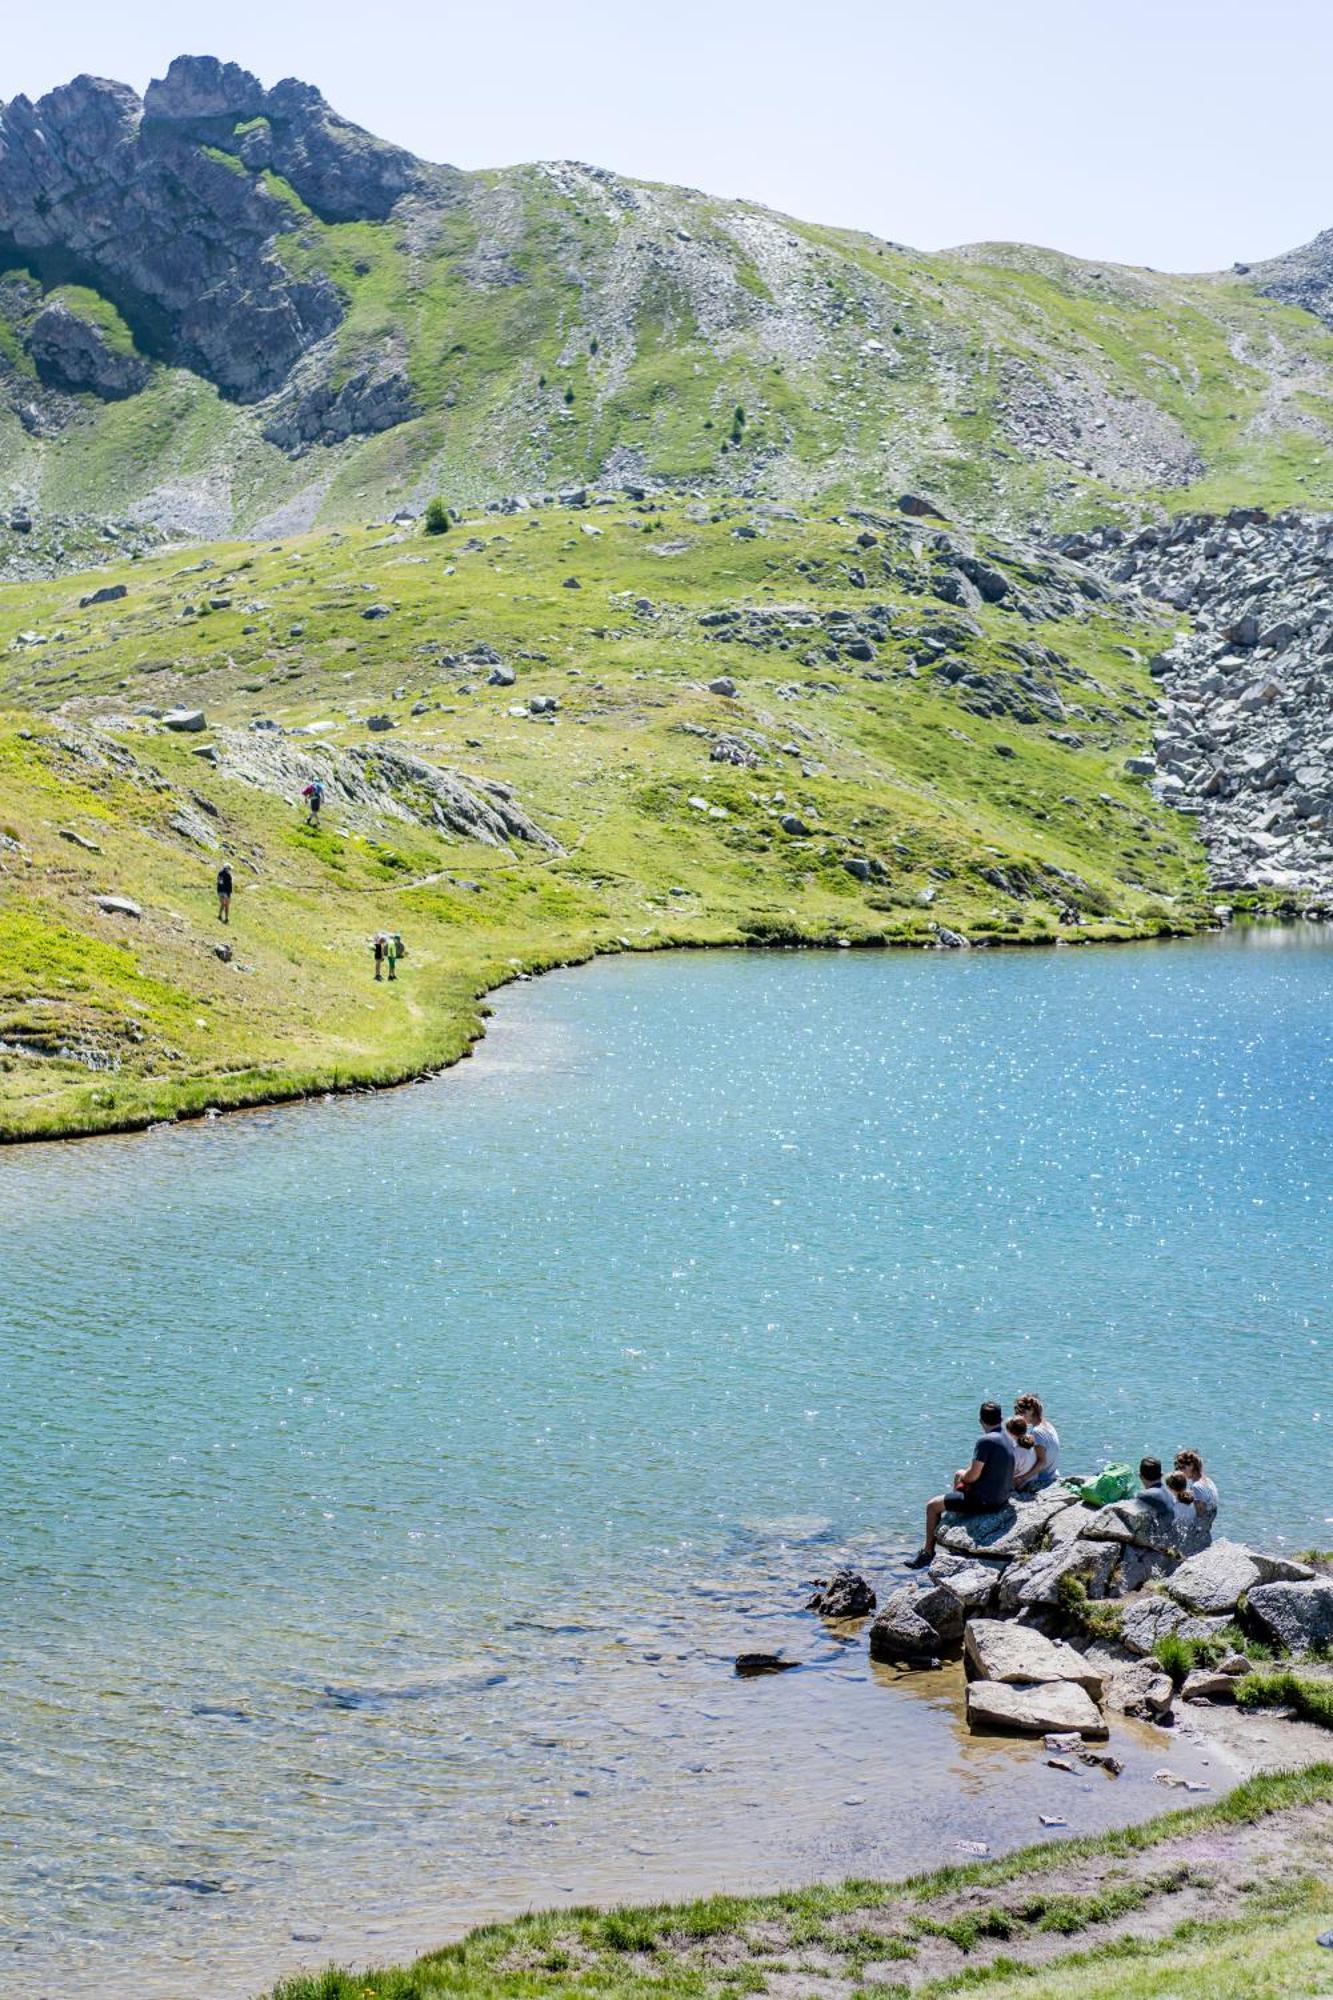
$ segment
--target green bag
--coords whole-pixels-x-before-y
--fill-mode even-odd
[[[1123,1464],[1112,1463],[1105,1466],[1101,1472],[1082,1486],[1080,1496],[1084,1504],[1094,1507],[1101,1507],[1129,1497],[1135,1491],[1135,1477],[1130,1467]]]

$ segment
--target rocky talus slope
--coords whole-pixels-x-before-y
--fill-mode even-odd
[[[1128,537],[1116,527],[1061,539],[1062,551],[1099,568],[1117,584],[1190,619],[1151,664],[1162,696],[1151,756],[1130,760],[1129,769],[1148,775],[1159,798],[1197,817],[1218,889],[1270,888],[1333,901],[1333,517],[1249,508],[1216,516],[1192,513]]]

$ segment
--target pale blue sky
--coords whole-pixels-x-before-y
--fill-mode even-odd
[[[543,0],[394,0],[388,5],[309,0],[61,0],[57,6],[13,8],[0,47],[0,99],[40,92],[84,69],[143,86],[176,52],[213,53],[253,68],[269,83],[293,73],[317,84],[345,115],[429,157],[471,167],[566,155],[723,194],[748,196],[812,220],[857,226],[926,248],[995,237],[1034,241],[1100,258],[1195,270],[1276,253],[1333,224],[1327,109],[1333,80],[1333,9],[1326,0],[1068,0],[869,0],[841,8],[779,0]]]

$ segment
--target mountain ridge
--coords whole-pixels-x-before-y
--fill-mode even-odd
[[[357,521],[392,500],[419,506],[436,490],[466,505],[593,480],[840,504],[922,486],[963,515],[1026,531],[1124,513],[1238,503],[1333,505],[1333,335],[1333,235],[1246,270],[1182,277],[1027,246],[982,244],[936,253],[568,160],[470,172],[422,161],[344,119],[310,86],[290,78],[270,88],[237,64],[183,56],[144,92],[92,77],[0,108],[0,490],[31,510],[126,516],[176,535],[271,534]]]

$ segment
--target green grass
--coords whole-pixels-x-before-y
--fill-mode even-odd
[[[1207,904],[1194,830],[1122,770],[1148,727],[1150,626],[1123,627],[1097,606],[1032,625],[1015,611],[987,609],[972,637],[928,595],[930,552],[892,524],[868,555],[849,526],[808,512],[737,540],[754,510],[732,501],[708,517],[675,503],[461,519],[444,538],[360,529],[275,544],[222,543],[0,591],[0,761],[7,816],[27,858],[0,878],[0,913],[121,951],[141,985],[132,1025],[123,984],[99,973],[73,988],[57,966],[0,960],[0,1036],[21,1045],[0,1060],[0,1137],[90,1130],[360,1081],[393,1081],[458,1058],[481,1029],[480,996],[513,973],[628,948],[779,942],[927,945],[940,923],[980,941],[1026,944],[1146,937],[1193,928]],[[315,723],[334,750],[367,741],[365,717],[390,712],[393,747],[510,787],[564,852],[474,847],[408,819],[336,814],[312,837],[290,800],[202,766],[193,741],[163,734],[140,711],[201,704],[214,724],[271,718],[290,731]],[[969,688],[931,675],[922,636],[942,626],[965,663],[1005,689],[1022,668],[1011,649],[1038,640],[1060,664],[1041,671],[1077,707],[1078,744],[1056,743],[1040,713],[1023,722],[977,713]],[[827,660],[822,626],[794,627],[789,645],[718,643],[701,613],[803,604],[813,616],[883,606],[872,679],[851,659]],[[365,938],[392,915],[414,948],[395,1004],[364,990]],[[240,866],[231,939],[245,974],[217,965],[211,877],[224,850]],[[184,464],[211,418],[177,377],[160,409]],[[515,668],[515,687],[495,689],[465,655],[483,642]],[[93,898],[112,889],[144,905],[142,924],[100,917]],[[728,733],[753,746],[752,769],[710,760],[710,743]],[[56,1050],[104,1044],[116,1068],[92,1075]],[[81,612],[90,582],[125,581],[126,598]],[[216,850],[177,830],[204,798]],[[142,397],[121,405],[127,441],[157,405]],[[46,1018],[45,1054],[4,1028]],[[525,714],[534,693],[559,699],[553,727]],[[724,670],[737,680],[734,701],[708,694],[705,683]],[[102,846],[96,858],[60,837],[65,827]],[[852,557],[870,572],[864,592],[847,584]],[[806,817],[807,837],[782,831],[789,808]],[[844,866],[857,856],[875,863],[867,882]],[[374,601],[391,607],[377,624],[359,616]]]
[[[981,1989],[989,1995],[1120,1996],[1244,1994],[1262,2000],[1322,1990],[1309,1982],[1328,1973],[1312,1938],[1333,1911],[1327,1876],[1327,1809],[1333,1801],[1333,1764],[1253,1780],[1222,1800],[1101,1836],[1056,1843],[898,1883],[855,1881],[763,1896],[723,1896],[685,1904],[543,1913],[485,1927],[405,1968],[332,1969],[280,1982],[270,2000],[527,2000],[527,1996],[594,1995],[622,2000],[764,1991],[805,1968],[813,1992],[941,1996]],[[1247,1849],[1219,1876],[1228,1835],[1266,1823],[1267,1868]],[[1142,1936],[1151,1912],[1157,1936]]]
[[[1242,1678],[1237,1687],[1237,1703],[1246,1708],[1290,1707],[1302,1719],[1333,1730],[1333,1679],[1314,1678],[1292,1670],[1250,1673]]]

